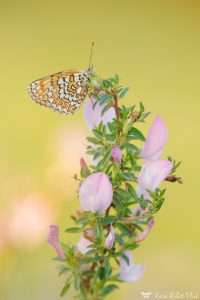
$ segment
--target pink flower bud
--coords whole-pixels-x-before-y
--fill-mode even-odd
[[[115,163],[120,164],[121,164],[122,154],[122,152],[120,148],[116,145],[117,146],[114,146],[111,153],[112,155],[112,157]]]
[[[160,159],[161,155],[163,151],[163,148],[167,140],[167,129],[163,121],[160,116],[157,116],[154,121],[150,129],[143,148],[140,154],[140,157],[150,160],[155,160]]]
[[[84,235],[82,235],[78,243],[77,242],[77,247],[78,251],[79,251],[84,254],[88,252],[90,250],[92,250],[87,246],[89,246],[93,243],[92,242],[84,237]],[[89,236],[94,237],[92,230],[88,230],[86,231]]]
[[[143,189],[148,189],[152,191],[154,191],[170,173],[173,167],[173,163],[167,160],[155,160],[157,161],[152,161],[148,162],[148,161],[144,164],[138,178],[138,182]]]
[[[144,229],[142,233],[140,233],[136,239],[136,242],[140,242],[145,239],[151,230],[155,222],[154,219],[151,219],[149,223],[145,229]]]
[[[63,259],[64,261],[66,258],[66,256],[64,252],[61,247],[60,242],[59,244],[59,239],[58,234],[59,236],[59,230],[57,226],[55,225],[51,225],[48,230],[47,240],[49,244],[51,244],[55,249],[59,257]]]
[[[99,105],[98,103],[96,104],[94,110],[93,108],[93,104],[94,104],[96,100],[93,98],[89,98],[86,102],[84,108],[84,112],[83,110],[84,117],[87,127],[91,129],[98,126],[101,121],[102,121],[105,126],[108,122],[112,122],[113,120],[116,116],[114,108],[112,107],[102,115],[101,114],[105,106],[105,104]]]
[[[112,201],[113,193],[112,185],[108,177],[105,173],[101,172],[99,172],[88,176],[83,182],[81,185],[79,193],[80,198],[81,206],[84,211],[90,211],[93,213],[97,212],[102,213],[106,211],[106,210],[110,205]]]
[[[135,265],[134,267],[133,257],[130,251],[125,251],[124,254],[128,257],[129,261],[129,265],[123,257],[120,258],[120,273],[119,278],[123,281],[133,283],[139,281],[143,275],[144,271],[144,266],[142,265]]]
[[[106,236],[105,245],[106,248],[111,249],[113,246],[115,238],[114,231],[114,229],[112,225],[110,227],[110,231],[107,237]]]
[[[81,172],[80,170],[81,177],[85,177],[84,178],[88,176],[89,174],[90,176],[90,171],[87,165],[87,164],[83,158],[81,158],[80,160]]]
[[[80,164],[81,168],[86,169],[88,169],[88,167],[84,159],[82,157],[80,160]]]

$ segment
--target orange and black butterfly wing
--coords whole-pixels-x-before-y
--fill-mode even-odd
[[[61,113],[66,114],[70,114],[75,112],[81,105],[87,94],[88,90],[88,76],[87,72],[82,71],[78,70],[70,70],[61,72],[42,78],[31,83],[28,87],[28,91],[31,97],[35,102],[50,108]]]

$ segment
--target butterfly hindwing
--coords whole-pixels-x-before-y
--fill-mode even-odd
[[[88,90],[88,76],[87,72],[82,71],[78,70],[70,70],[61,72],[42,78],[31,83],[28,87],[28,91],[31,97],[35,102],[45,106],[49,107],[55,111],[65,114],[70,114],[75,112],[81,105],[87,94]]]

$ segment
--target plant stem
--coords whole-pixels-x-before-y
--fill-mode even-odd
[[[116,119],[119,120],[119,113],[118,100],[118,96],[116,92],[115,91],[113,92],[114,106],[116,117]],[[120,130],[119,125],[117,131],[118,129],[118,139],[120,136]]]

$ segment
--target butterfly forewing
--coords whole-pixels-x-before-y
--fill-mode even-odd
[[[42,78],[31,83],[28,87],[28,91],[31,97],[35,102],[45,106],[49,107],[55,111],[65,114],[70,114],[75,112],[81,105],[87,94],[88,90],[88,73],[80,70],[70,70],[57,73],[47,77]]]

